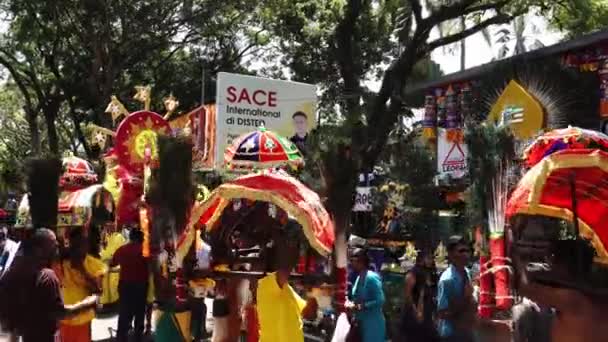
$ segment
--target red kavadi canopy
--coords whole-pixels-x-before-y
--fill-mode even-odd
[[[604,151],[608,151],[608,136],[600,132],[571,126],[563,129],[556,129],[545,133],[539,136],[533,143],[528,146],[524,152],[524,157],[528,166],[533,166],[547,156],[558,151],[569,149],[599,149]]]
[[[597,254],[595,261],[608,264],[608,222],[605,218],[608,214],[608,152],[596,149],[565,149],[546,156],[527,172],[521,180],[508,201],[506,215],[512,217],[517,214],[538,215],[559,218],[572,222],[573,218],[571,183],[574,179],[577,206],[576,210],[579,224],[579,234],[590,241]]]
[[[296,179],[283,172],[275,171],[264,171],[264,172],[242,176],[230,182],[224,183],[213,191],[207,200],[196,205],[192,212],[191,222],[199,222],[206,225],[207,229],[212,229],[226,207],[235,199],[244,199],[267,202],[274,204],[289,214],[302,226],[305,235],[311,246],[323,256],[327,256],[331,253],[335,239],[333,222],[317,194]]]

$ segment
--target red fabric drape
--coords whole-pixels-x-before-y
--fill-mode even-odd
[[[478,312],[479,317],[482,318],[487,319],[491,317],[494,310],[493,281],[493,276],[491,272],[488,272],[488,267],[490,259],[488,256],[480,256],[480,277],[479,281],[480,287],[479,299]]]
[[[498,310],[506,310],[510,309],[513,303],[513,300],[510,293],[509,282],[509,272],[507,268],[507,263],[505,257],[505,241],[504,237],[490,239],[490,246],[492,267],[494,270],[494,277],[496,305]]]

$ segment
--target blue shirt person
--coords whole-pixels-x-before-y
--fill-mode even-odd
[[[439,321],[438,331],[441,338],[446,341],[472,341],[472,327],[475,316],[475,310],[469,273],[465,266],[470,256],[470,249],[462,237],[458,236],[454,236],[449,239],[447,247],[448,251],[448,255],[451,264],[442,274],[438,283],[437,306]]]
[[[381,277],[376,273],[369,270],[369,258],[364,250],[359,249],[354,252],[352,259],[353,268],[358,272],[358,276],[353,286],[350,296],[351,302],[348,306],[356,311],[355,316],[361,331],[362,342],[384,342],[386,339],[386,323],[383,311],[383,305],[385,301],[385,297],[383,291]]]

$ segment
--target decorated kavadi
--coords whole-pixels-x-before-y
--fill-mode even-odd
[[[579,234],[590,241],[596,252],[596,261],[608,265],[608,223],[603,219],[608,213],[608,207],[606,200],[608,196],[608,153],[598,149],[574,149],[559,151],[547,156],[530,169],[520,181],[508,202],[507,209],[507,218],[518,214],[537,215],[558,218],[573,222],[572,195],[576,196],[576,211],[579,227]],[[574,182],[575,194],[571,193],[569,182]]]
[[[110,221],[114,220],[110,217],[114,211],[114,203],[110,193],[99,184],[95,184],[97,181],[97,176],[90,163],[83,159],[71,156],[63,159],[62,162],[64,171],[59,180],[61,192],[59,196],[57,227],[60,228],[76,226],[88,227],[91,219],[95,211],[105,210]],[[16,227],[26,228],[31,226],[29,200],[26,194],[22,200],[19,207]]]
[[[200,218],[199,221],[211,230],[222,214],[223,210],[235,199],[243,199],[267,202],[274,204],[289,214],[300,224],[309,243],[320,255],[327,256],[331,253],[335,237],[333,222],[322,204],[318,195],[300,182],[286,173],[279,171],[274,172],[267,171],[240,177],[230,182],[223,184],[214,190],[206,201],[193,209],[192,219]]]
[[[524,157],[528,166],[533,166],[539,162],[545,157],[555,152],[567,149],[596,149],[608,151],[608,136],[597,131],[589,130],[576,127],[570,127],[562,129],[557,129],[546,133],[538,137],[524,152]]]
[[[281,166],[292,166],[297,167],[303,165],[303,159],[301,153],[293,142],[286,138],[262,127],[256,131],[244,134],[239,137],[226,149],[224,157],[224,164],[229,169],[242,169],[246,170],[257,169],[266,169]]]

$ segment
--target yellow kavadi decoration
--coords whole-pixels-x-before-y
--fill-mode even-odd
[[[106,106],[105,112],[111,115],[113,123],[116,124],[116,120],[122,116],[128,116],[129,112],[125,107],[118,99],[116,96],[111,96],[111,100],[107,107]]]
[[[171,129],[166,120],[156,113],[145,111],[140,111],[131,114],[125,119],[121,123],[116,132],[116,138],[115,147],[120,162],[130,170],[137,172],[143,172],[143,167],[146,161],[156,161],[158,154],[158,147],[156,142],[158,135],[165,135],[170,134]]]
[[[172,95],[174,94],[170,94],[170,96],[163,99],[163,103],[165,107],[166,113],[164,116],[164,119],[167,120],[171,117],[179,105],[179,101]]]
[[[144,110],[148,111],[149,109],[150,111],[151,93],[151,87],[149,86],[136,86],[135,89],[136,89],[136,93],[133,98],[135,100],[143,103],[144,105]]]
[[[509,124],[513,133],[516,138],[522,140],[534,138],[544,127],[545,123],[545,114],[542,105],[516,81],[512,79],[493,106],[487,120],[496,124]]]

